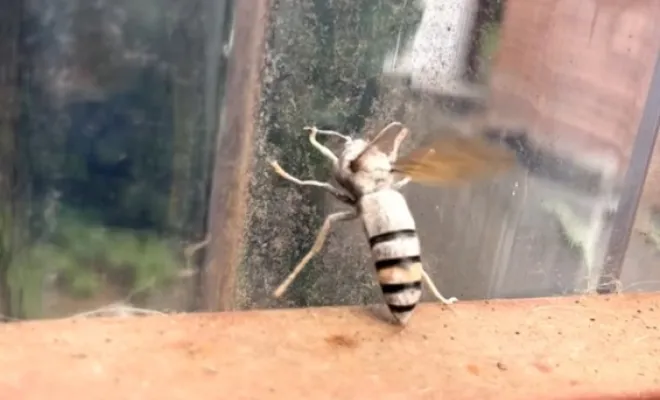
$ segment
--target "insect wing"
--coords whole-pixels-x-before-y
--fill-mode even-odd
[[[438,140],[429,145],[416,149],[396,162],[393,168],[395,172],[408,176],[412,181],[429,185],[440,184],[459,183],[484,177],[509,169],[515,162],[515,157],[513,153],[494,145],[490,145],[482,139],[477,138],[453,137],[448,139]]]
[[[384,153],[388,154],[404,140],[408,133],[408,130],[399,122],[392,122],[381,130],[374,138],[370,140],[367,146],[357,158],[372,149],[376,149]]]

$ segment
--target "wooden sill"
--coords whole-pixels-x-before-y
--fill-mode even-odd
[[[433,303],[420,306],[407,329],[400,330],[379,320],[364,308],[320,308],[118,318],[71,319],[0,324],[0,399],[276,399],[346,399],[359,398],[390,399],[590,399],[660,398],[660,294],[645,294],[471,302],[455,304],[455,313]]]

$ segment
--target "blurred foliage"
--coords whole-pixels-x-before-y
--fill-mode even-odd
[[[169,98],[166,77],[145,71],[129,90],[109,96],[101,101],[78,101],[69,103],[64,109],[53,106],[49,98],[28,82],[29,102],[26,106],[22,128],[29,139],[26,143],[29,152],[31,188],[36,198],[43,198],[53,187],[62,193],[62,202],[81,209],[99,211],[105,222],[120,226],[165,228],[167,224],[167,199],[170,190],[172,149],[172,124],[167,102]]]
[[[10,289],[7,281],[5,278],[8,272],[11,261],[13,256],[11,251],[13,244],[12,235],[12,231],[14,224],[12,216],[11,203],[5,199],[0,198],[0,277],[2,277],[0,280],[0,318],[4,315],[10,315],[11,311],[10,307],[11,303],[11,298],[9,294]]]
[[[30,318],[40,315],[43,288],[50,279],[67,295],[82,298],[94,296],[102,285],[113,284],[120,286],[130,296],[149,293],[166,285],[174,279],[183,262],[179,260],[176,249],[171,242],[149,231],[139,232],[130,229],[110,228],[82,214],[68,210],[61,213],[54,230],[49,236],[48,241],[42,240],[16,254],[9,268],[9,278],[13,305],[21,308],[12,310],[13,314]]]
[[[159,0],[133,1],[27,0],[23,8],[9,17],[21,22],[21,41],[10,45],[20,53],[20,72],[14,84],[20,93],[14,101],[20,105],[20,119],[1,139],[15,139],[15,162],[7,168],[16,181],[11,198],[0,197],[0,285],[9,284],[11,294],[8,307],[15,316],[37,315],[51,278],[69,296],[90,297],[111,283],[130,293],[159,288],[170,279],[180,263],[165,237],[185,239],[203,237],[215,126],[205,126],[204,104],[217,95],[215,88],[206,88],[206,79],[217,71],[208,71],[206,51],[210,51],[207,24],[223,24],[203,11],[217,0],[198,0],[182,3]]]

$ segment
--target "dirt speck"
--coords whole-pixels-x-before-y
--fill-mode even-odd
[[[191,357],[195,357],[201,354],[202,353],[202,349],[200,347],[191,345],[191,346],[186,349],[187,354]]]
[[[508,370],[508,367],[502,362],[497,362],[497,364],[496,365],[499,370],[504,371]]]
[[[204,372],[210,375],[214,375],[218,373],[218,371],[215,367],[209,366],[204,366],[203,368]]]
[[[468,373],[469,371],[472,375],[479,376],[480,374],[480,372],[478,366],[473,364],[468,364],[467,367]]]
[[[532,365],[539,371],[543,373],[550,373],[552,370],[551,366],[544,362],[540,361],[535,361]]]
[[[339,334],[335,334],[325,338],[326,342],[332,346],[337,347],[349,348],[353,348],[357,347],[358,343],[356,339],[343,335]]]
[[[202,353],[202,348],[196,344],[190,341],[183,340],[172,343],[171,347],[174,349],[180,350],[187,354],[190,357],[195,357],[201,353]]]

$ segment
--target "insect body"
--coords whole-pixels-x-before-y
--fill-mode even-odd
[[[288,174],[274,161],[270,164],[280,176],[296,184],[321,187],[349,206],[351,210],[334,213],[328,216],[318,234],[313,246],[274,293],[275,297],[281,296],[310,259],[320,251],[332,224],[361,217],[365,232],[368,238],[381,289],[386,303],[395,319],[403,325],[407,322],[421,297],[421,289],[423,280],[438,300],[447,305],[455,302],[456,298],[444,298],[437,289],[422,265],[420,243],[416,231],[415,222],[405,199],[398,190],[411,181],[429,184],[465,181],[485,172],[492,172],[511,165],[513,160],[511,153],[487,145],[478,139],[453,138],[420,148],[399,160],[398,153],[400,145],[409,132],[401,123],[393,122],[387,126],[372,140],[354,139],[337,132],[309,128],[311,144],[333,163],[333,178],[340,184],[339,188],[328,183],[310,180],[302,181]],[[317,133],[338,136],[345,141],[344,150],[339,157],[316,140]]]
[[[414,219],[402,194],[392,188],[386,188],[372,193],[366,194],[360,198],[359,206],[378,276],[378,281],[384,296],[385,301],[393,315],[400,322],[406,323],[421,296],[421,289],[423,273],[420,252],[420,243],[416,232]],[[446,299],[440,296],[441,300],[446,303],[454,302],[456,298]]]

